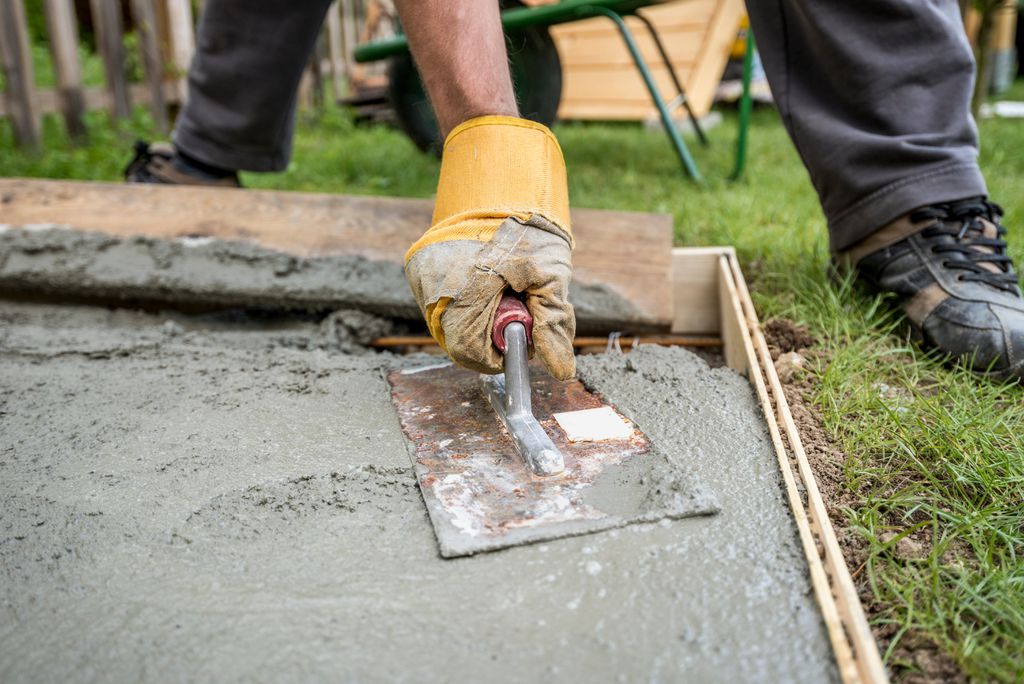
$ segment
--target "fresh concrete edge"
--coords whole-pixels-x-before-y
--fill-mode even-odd
[[[718,282],[720,325],[727,365],[747,377],[756,390],[779,462],[788,500],[796,522],[810,571],[812,583],[833,648],[840,675],[847,684],[860,683],[883,684],[890,681],[830,520],[772,361],[752,300],[733,248],[678,248],[673,250],[673,261],[682,261],[692,256],[706,259],[711,249],[719,254]],[[804,495],[799,492],[798,483],[803,487]]]

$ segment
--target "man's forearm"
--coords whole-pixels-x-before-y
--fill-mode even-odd
[[[396,5],[416,63],[424,82],[444,138],[456,126],[467,119],[487,115],[519,116],[511,79],[497,0],[397,0]]]

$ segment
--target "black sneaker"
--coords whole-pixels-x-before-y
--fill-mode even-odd
[[[965,362],[976,372],[1000,379],[1024,380],[1024,302],[1012,261],[1006,253],[1005,229],[1001,224],[1002,208],[982,197],[921,208],[895,221],[839,258],[855,265],[859,277],[878,289],[896,293],[916,335],[923,345]],[[885,242],[892,242],[878,249],[873,248]]]
[[[209,167],[202,169],[194,164],[190,164],[179,156],[172,145],[168,143],[148,143],[140,140],[135,143],[134,148],[135,155],[124,170],[125,180],[130,183],[145,183],[187,185],[199,185],[219,187],[241,187],[237,173],[231,172],[210,173]]]

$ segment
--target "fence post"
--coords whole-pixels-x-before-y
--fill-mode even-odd
[[[103,62],[107,86],[111,102],[111,114],[116,119],[123,119],[129,117],[131,112],[130,98],[125,70],[125,56],[120,3],[116,0],[90,0],[97,45]]]
[[[325,83],[323,67],[324,31],[322,28],[320,34],[315,42],[311,60],[309,66],[312,85],[312,103],[313,107],[318,113],[322,113],[325,101]]]
[[[183,107],[187,96],[187,72],[195,50],[195,40],[194,35],[195,29],[191,4],[190,0],[167,0],[167,15],[169,22],[169,32],[172,60],[175,66],[179,97],[179,102]]]
[[[166,134],[168,127],[167,106],[164,90],[164,67],[161,54],[156,12],[153,0],[132,0],[132,12],[139,39],[139,47],[150,92],[150,104],[155,126],[161,134]]]
[[[359,22],[357,4],[354,0],[339,0],[342,18],[346,73],[350,88],[357,75],[357,70],[361,70],[361,65],[356,64],[351,57],[358,43],[358,28]]]
[[[78,50],[79,44],[77,21],[72,0],[46,0],[45,9],[49,38],[50,49],[52,54],[62,112],[68,134],[74,139],[81,141],[85,139],[87,134],[84,119],[85,107],[82,83],[82,76]]]
[[[328,55],[335,103],[339,101],[344,97],[344,77],[346,69],[344,48],[342,42],[342,33],[341,4],[340,0],[334,0],[328,11],[327,20]]]
[[[4,73],[7,81],[6,96],[16,143],[28,147],[39,147],[41,140],[41,123],[34,90],[34,77],[26,17],[22,0],[0,0],[0,49]]]

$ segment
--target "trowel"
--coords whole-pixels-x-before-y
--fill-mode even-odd
[[[535,475],[545,477],[562,474],[565,470],[564,457],[533,415],[528,357],[528,348],[532,340],[532,318],[523,301],[506,292],[500,300],[492,329],[492,342],[503,354],[503,374],[482,375],[481,380],[487,397],[520,454]]]
[[[596,532],[636,521],[715,512],[714,498],[697,495],[664,501],[658,498],[660,491],[677,485],[652,478],[643,461],[652,457],[650,441],[635,425],[577,380],[559,382],[529,360],[533,321],[522,300],[507,292],[499,304],[492,328],[491,341],[503,355],[503,374],[483,375],[444,362],[392,371],[388,377],[402,429],[408,440],[411,460],[443,557],[459,557],[521,544]]]

